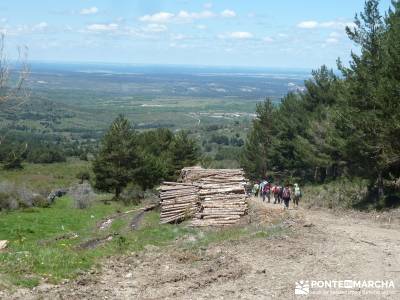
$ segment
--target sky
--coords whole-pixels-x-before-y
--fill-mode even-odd
[[[70,0],[66,1],[42,0],[0,0],[0,32],[5,33],[8,53],[12,57],[17,46],[28,46],[30,60],[65,62],[91,62],[145,64],[179,64],[190,65],[301,68],[316,68],[323,64],[333,67],[337,58],[341,57],[346,63],[351,50],[358,51],[345,34],[345,26],[352,26],[355,13],[363,9],[364,0],[217,0],[213,1],[185,0]],[[382,13],[390,6],[390,0],[381,0]]]

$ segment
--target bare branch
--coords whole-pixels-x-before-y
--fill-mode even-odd
[[[12,71],[10,67],[10,62],[7,57],[5,45],[5,35],[0,33],[0,103],[4,102],[10,99],[19,100],[25,100],[29,97],[29,93],[26,87],[26,82],[28,78],[30,73],[30,69],[28,63],[28,47],[18,47],[18,58],[16,64],[17,68],[16,69],[17,76],[16,80],[12,80]]]

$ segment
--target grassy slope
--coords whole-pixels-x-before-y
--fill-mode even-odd
[[[74,183],[78,182],[76,175],[81,171],[89,171],[90,167],[88,162],[75,159],[69,159],[68,161],[63,163],[43,164],[24,164],[24,168],[21,170],[13,170],[9,171],[3,170],[0,166],[0,181],[8,181],[20,185],[24,185],[36,191],[47,192],[55,188],[67,187]]]
[[[0,239],[6,239],[11,242],[6,252],[0,252],[0,289],[14,285],[30,287],[36,286],[40,281],[58,282],[66,278],[72,278],[94,267],[100,259],[108,256],[134,252],[143,250],[146,245],[164,246],[172,243],[177,239],[185,237],[179,246],[191,250],[195,250],[216,243],[244,238],[265,238],[282,234],[284,230],[279,225],[267,226],[251,226],[233,227],[225,229],[196,229],[188,227],[184,224],[174,225],[159,225],[159,213],[155,211],[147,213],[139,229],[134,231],[129,226],[133,214],[115,220],[110,228],[105,230],[99,230],[95,225],[101,220],[120,211],[132,210],[136,207],[126,207],[119,203],[113,202],[107,205],[99,201],[95,202],[90,208],[83,210],[74,208],[72,199],[68,197],[62,197],[51,208],[38,208],[6,213],[0,213]],[[97,247],[89,249],[82,249],[77,246],[89,240],[106,237],[113,234],[113,239]],[[61,238],[77,234],[76,238]]]
[[[135,207],[126,207],[119,203],[113,203],[106,205],[102,202],[96,202],[90,208],[82,210],[74,208],[72,199],[65,197],[60,199],[50,208],[38,208],[6,213],[0,213],[0,239],[6,239],[10,241],[7,252],[0,252],[0,268],[5,275],[5,280],[14,284],[26,286],[34,286],[43,278],[56,282],[64,278],[70,278],[91,267],[97,258],[127,250],[141,250],[147,244],[155,244],[160,245],[187,231],[183,228],[158,225],[159,220],[156,212],[147,215],[142,228],[136,231],[128,231],[129,218],[117,220],[109,230],[97,230],[96,223],[100,220],[119,211],[125,211]],[[77,245],[88,240],[105,237],[113,233],[117,233],[112,241],[94,249],[78,249]],[[74,234],[79,236],[75,238],[60,238],[64,236],[70,236]]]

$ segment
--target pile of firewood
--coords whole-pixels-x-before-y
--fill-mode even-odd
[[[180,181],[187,183],[191,182],[194,183],[245,183],[246,181],[243,170],[239,169],[204,169],[200,167],[191,167],[182,169],[180,177]]]
[[[162,185],[160,194],[161,204],[161,223],[168,223],[183,219],[194,215],[191,226],[221,226],[234,224],[238,222],[242,216],[246,214],[247,210],[247,204],[245,190],[246,181],[243,171],[239,169],[204,169],[199,167],[183,168],[180,178],[181,183],[173,183],[167,182]]]
[[[159,188],[160,192],[161,209],[160,218],[160,223],[170,223],[180,221],[187,218],[191,217],[198,211],[198,207],[199,193],[198,195],[199,188],[191,184],[180,183],[172,182],[164,182],[162,186]]]
[[[246,181],[243,170],[237,169],[204,169],[196,167],[197,168],[186,168],[182,170],[182,182],[191,182],[199,187],[200,207],[191,223],[192,226],[221,226],[234,224],[238,222],[242,216],[246,214],[247,210],[247,206],[245,190]]]

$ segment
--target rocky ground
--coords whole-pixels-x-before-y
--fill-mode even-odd
[[[7,299],[194,299],[295,299],[295,282],[303,280],[394,280],[395,289],[371,290],[375,295],[362,295],[366,290],[355,290],[353,294],[336,295],[332,294],[324,296],[312,294],[315,290],[311,289],[311,294],[306,299],[400,299],[400,225],[388,220],[381,221],[352,213],[335,214],[328,211],[305,210],[300,208],[290,210],[285,224],[289,229],[282,234],[266,238],[244,238],[234,241],[228,241],[195,250],[183,249],[178,241],[173,245],[164,248],[148,247],[143,252],[122,257],[117,257],[104,262],[101,271],[85,275],[74,281],[59,285],[42,285],[32,290],[17,290],[11,295],[2,295]],[[260,204],[258,200],[252,199],[259,209],[258,219],[271,213],[282,214],[282,206],[267,204]]]

